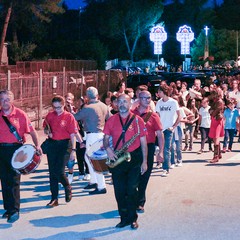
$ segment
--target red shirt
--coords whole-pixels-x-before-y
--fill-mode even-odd
[[[135,116],[134,120],[132,121],[125,134],[125,142],[126,142],[132,138],[137,132],[138,134],[138,128],[136,120],[137,119],[138,121],[139,128],[140,134],[130,146],[129,145],[128,152],[131,152],[135,150],[140,147],[140,137],[146,136],[147,133],[146,128],[143,121],[139,116]],[[115,147],[118,140],[122,132],[122,126],[120,120],[120,116],[119,113],[117,113],[109,118],[105,125],[103,132],[107,135],[112,136],[113,146]],[[123,143],[122,139],[117,148],[118,149],[122,148]],[[128,118],[121,118],[122,119],[122,123],[125,124],[127,119]],[[129,118],[130,120],[133,114],[131,112]]]
[[[25,141],[25,139],[24,134],[27,133],[34,131],[33,127],[26,113],[20,109],[12,105],[12,110],[11,114],[7,116],[7,117],[10,122],[16,129],[21,138]],[[0,143],[17,143],[18,141],[14,135],[15,134],[11,133],[9,128],[2,117],[4,115],[2,110],[0,113]]]
[[[75,135],[77,132],[77,123],[73,115],[70,113],[66,111],[59,115],[54,111],[50,112],[49,112],[46,117],[43,124],[43,127],[46,127],[46,122],[48,123],[51,129],[51,131],[53,135],[52,139],[57,140],[59,140],[70,139],[70,135],[74,133]]]
[[[150,117],[145,124],[145,125],[147,129],[147,143],[155,143],[156,137],[156,131],[164,129],[162,127],[162,126],[159,115],[157,113],[153,112],[152,113]],[[147,114],[150,111],[148,110],[142,114],[139,113],[138,108],[135,108],[132,112],[137,115],[141,117],[143,120],[145,119]]]

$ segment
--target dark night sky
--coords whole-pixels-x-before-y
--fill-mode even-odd
[[[84,0],[65,0],[65,1],[70,9],[79,9],[80,7],[84,7],[85,5]],[[217,0],[218,4],[221,4],[223,1],[224,0]],[[214,0],[209,0],[209,4],[211,4],[213,1]],[[171,0],[169,0],[167,1],[171,2]]]

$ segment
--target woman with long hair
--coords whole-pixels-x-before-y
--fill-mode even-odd
[[[222,99],[222,93],[221,89],[217,88],[213,90],[215,91],[210,92],[209,99],[210,110],[209,110],[211,117],[211,122],[209,134],[209,137],[213,139],[214,145],[214,154],[213,159],[209,162],[211,163],[215,163],[219,161],[222,158],[220,146],[220,138],[224,136],[224,120],[223,116],[224,108],[225,105],[223,100]]]
[[[185,149],[184,147],[183,151],[189,150],[187,151],[192,151],[193,143],[193,139],[194,129],[199,118],[199,115],[198,110],[196,106],[196,102],[195,99],[190,98],[187,103],[187,108],[192,112],[194,116],[192,116],[190,115],[187,119],[186,123],[185,124]],[[189,140],[189,149],[188,146],[188,138]]]

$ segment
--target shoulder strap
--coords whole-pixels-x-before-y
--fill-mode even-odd
[[[18,142],[22,143],[23,141],[23,140],[18,133],[15,127],[12,125],[7,117],[2,115],[2,117],[5,122],[9,128],[11,133],[13,133],[16,138],[18,141]]]
[[[147,122],[150,118],[152,114],[152,111],[149,111],[145,116],[143,119],[146,125]]]
[[[134,119],[135,117],[135,113],[131,118],[127,123],[127,124],[123,126],[122,132],[118,140],[114,149],[115,150],[116,150],[120,142],[123,138],[128,128]]]

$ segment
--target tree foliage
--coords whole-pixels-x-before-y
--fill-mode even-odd
[[[211,27],[209,35],[209,55],[214,57],[214,61],[215,63],[219,63],[223,62],[227,60],[235,60],[236,52],[236,46],[235,48],[236,42],[236,36],[234,31],[232,30],[228,30],[224,29],[218,30],[212,27]],[[194,63],[199,64],[203,64],[203,61],[199,59],[199,58],[204,56],[205,36],[205,34],[203,30],[196,39],[191,49],[191,53],[192,57]]]
[[[19,50],[24,49],[28,46],[33,46],[40,43],[43,37],[47,33],[45,24],[50,22],[54,14],[62,13],[63,9],[59,5],[59,0],[31,0],[33,1],[25,0],[0,0],[1,11],[3,18],[10,6],[11,6],[11,15],[9,21],[4,23],[7,28],[7,36],[3,33],[1,37],[3,41],[7,41],[14,44],[12,50],[16,49],[16,55],[21,59],[26,57],[18,55],[22,52],[24,55],[24,51]]]
[[[130,59],[133,60],[138,41],[143,34],[149,33],[150,28],[154,26],[159,20],[161,16],[163,9],[162,1],[156,0],[124,0],[126,1],[118,0],[107,0],[105,1],[89,1],[86,10],[85,19],[87,18],[90,25],[89,29],[96,29],[96,35],[105,38],[105,36],[113,40],[120,39],[123,45],[124,42],[128,54]]]

